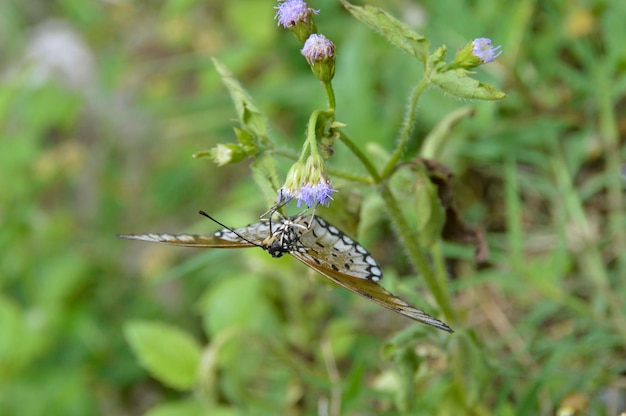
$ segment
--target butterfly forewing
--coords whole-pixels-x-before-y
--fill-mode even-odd
[[[190,234],[157,234],[159,233],[117,235],[121,238],[149,242],[162,243],[180,246],[202,248],[241,248],[258,246],[262,245],[263,240],[269,235],[270,230],[268,222],[259,222],[234,230],[224,229],[216,232],[211,236],[196,235]]]

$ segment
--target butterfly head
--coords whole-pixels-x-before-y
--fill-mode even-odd
[[[280,238],[280,234],[274,233],[273,235],[266,238],[262,243],[262,248],[266,251],[273,257],[277,258],[282,256],[290,252],[289,246],[284,239]]]
[[[269,236],[262,241],[262,248],[266,251],[273,257],[280,257],[293,251],[297,245],[298,240],[298,236],[295,231],[294,225],[291,221],[283,220],[279,227]]]

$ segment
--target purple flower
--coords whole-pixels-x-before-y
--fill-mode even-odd
[[[314,201],[329,208],[330,200],[333,200],[332,196],[333,192],[339,192],[333,188],[329,179],[325,181],[321,180],[314,188],[315,193],[314,196]]]
[[[335,45],[323,35],[312,34],[306,41],[301,51],[302,54],[310,65],[314,65],[316,63],[331,59],[334,57],[335,49]]]
[[[333,192],[339,192],[333,188],[330,180],[324,181],[320,180],[317,184],[304,184],[298,189],[281,188],[278,192],[277,203],[287,203],[293,199],[297,199],[297,207],[301,207],[304,203],[308,207],[312,207],[318,204],[328,206],[330,205],[330,200],[333,200],[332,196]]]
[[[278,21],[278,25],[282,25],[286,29],[294,26],[299,22],[307,22],[307,19],[313,14],[318,14],[320,10],[315,10],[311,8],[302,0],[286,0],[273,8],[278,9],[275,18]]]
[[[502,54],[501,46],[493,47],[491,39],[487,38],[476,38],[472,43],[472,54],[479,59],[483,63],[488,63],[494,60]]]
[[[285,187],[283,187],[278,190],[278,195],[276,200],[277,204],[282,204],[282,203],[286,204],[290,201],[298,196],[296,191]]]
[[[331,181],[326,174],[323,159],[318,154],[309,156],[305,162],[297,161],[289,170],[284,186],[278,190],[277,204],[287,204],[294,198],[298,201],[297,206],[300,207],[304,204],[308,207],[319,205],[329,206],[333,193],[338,191],[332,187]]]
[[[333,199],[331,194],[338,191],[332,188],[331,181],[327,179],[328,180],[321,180],[316,184],[304,184],[300,189],[297,206],[300,207],[304,203],[308,207],[312,207],[317,204],[328,206],[330,205],[330,200],[334,200]]]

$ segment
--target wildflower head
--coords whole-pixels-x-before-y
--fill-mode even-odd
[[[219,166],[223,166],[227,164],[235,163],[245,158],[246,154],[240,145],[233,143],[226,144],[218,144],[213,148],[209,150],[208,154],[215,163]]]
[[[331,181],[326,175],[323,162],[319,157],[310,156],[305,163],[297,162],[293,165],[288,174],[285,184],[278,192],[277,203],[288,203],[291,199],[296,199],[298,208],[304,204],[308,207],[312,207],[316,205],[322,205],[329,206],[333,193],[338,191],[332,187]]]
[[[322,35],[312,34],[306,41],[301,51],[301,53],[306,59],[317,78],[324,82],[330,82],[334,76],[335,70],[335,44]]]
[[[291,199],[300,199],[300,193],[301,183],[303,178],[304,172],[304,165],[299,161],[292,165],[287,175],[285,183],[278,191],[277,203],[288,203]]]
[[[316,32],[316,28],[313,16],[319,13],[319,10],[315,10],[311,8],[302,0],[286,0],[280,2],[275,8],[277,11],[275,18],[280,26],[293,32],[300,42],[304,42],[311,34]]]
[[[476,38],[472,43],[472,54],[479,59],[480,59],[483,64],[491,62],[501,55],[501,45],[493,48],[491,39],[487,38]]]
[[[469,43],[457,53],[453,61],[450,66],[452,68],[461,68],[470,69],[493,61],[502,54],[501,46],[493,47],[491,39],[487,38],[477,38]]]
[[[331,180],[327,178],[322,178],[316,183],[305,183],[300,190],[300,197],[297,206],[300,207],[304,203],[309,207],[316,205],[324,205],[328,207],[332,199],[332,194],[337,191],[332,186]]]

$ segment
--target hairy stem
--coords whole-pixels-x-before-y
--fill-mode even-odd
[[[425,77],[416,85],[411,94],[408,108],[403,121],[398,143],[394,151],[382,172],[381,177],[385,179],[390,176],[400,159],[406,151],[411,133],[416,120],[416,111],[418,100],[429,84]]]

